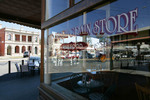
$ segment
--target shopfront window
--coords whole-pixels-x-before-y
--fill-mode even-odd
[[[64,10],[68,8],[69,8],[69,0],[46,0],[46,4],[47,8],[46,10],[47,14],[46,17],[47,15],[47,19],[49,18],[53,18],[52,17],[58,14]]]
[[[11,40],[11,34],[8,35],[8,40]]]
[[[46,37],[47,52],[45,55],[47,59],[46,71],[48,74],[57,73],[68,73],[66,72],[76,73],[73,75],[78,75],[79,80],[72,81],[77,84],[72,87],[73,83],[69,86],[59,83],[64,87],[76,92],[85,98],[92,99],[90,93],[92,92],[105,93],[104,91],[114,88],[114,84],[117,85],[115,92],[116,94],[110,99],[115,100],[137,100],[138,98],[137,93],[135,87],[135,82],[144,86],[148,86],[150,78],[149,74],[150,70],[150,24],[150,1],[146,0],[118,0],[104,6],[100,5],[94,8],[84,12],[79,16],[75,18],[66,20],[67,21],[60,24],[52,27],[46,30]],[[85,96],[80,90],[78,91],[74,91],[75,86],[82,87],[81,83],[85,82],[84,86],[86,86],[86,92]],[[69,84],[70,80],[66,82],[69,82],[65,84]],[[93,80],[96,81],[96,83],[93,83]],[[98,86],[97,89],[94,87]],[[103,83],[101,85],[100,81]],[[91,92],[88,91],[92,90]]]
[[[70,30],[70,29],[77,26],[82,25],[83,21],[83,16],[80,16],[72,20],[68,21],[56,26],[49,29],[48,36],[48,48],[49,60],[48,60],[50,64],[49,69],[49,73],[57,73],[68,72],[72,72],[77,71],[75,72],[82,71],[81,64],[83,61],[82,51],[86,49],[88,44],[85,42],[83,42],[83,40],[82,36],[78,36],[71,31],[74,29]],[[82,50],[76,49],[75,46],[74,48],[75,44],[77,45],[81,45],[81,46],[85,45],[85,48]],[[75,71],[74,68],[70,69],[69,70],[70,66],[75,66]],[[81,62],[80,63],[79,59],[82,58]],[[72,47],[68,47],[70,46],[74,46]],[[59,69],[54,69],[57,68]],[[77,44],[78,43],[80,44]]]
[[[81,1],[83,0],[75,0],[75,4]]]

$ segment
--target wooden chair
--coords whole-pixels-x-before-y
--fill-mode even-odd
[[[27,65],[20,65],[20,67],[21,77],[26,73],[30,72],[29,71],[29,69]]]
[[[17,76],[20,75],[20,69],[17,62],[16,64],[15,62],[15,64],[17,71]]]
[[[94,92],[96,93],[90,93],[89,96],[90,100],[110,100],[111,97],[115,91],[116,87],[116,84],[112,84],[104,93]]]
[[[150,100],[150,89],[149,89],[145,87],[140,86],[139,84],[135,83],[135,85],[137,92],[139,100]]]
[[[19,71],[20,73],[20,70],[18,64],[19,63],[15,63],[15,65],[18,73]]]
[[[118,73],[110,72],[103,72],[102,74],[101,72],[101,77],[102,77],[101,81],[104,82],[104,87],[108,88],[110,86],[113,84],[116,84],[117,86],[118,80]]]
[[[145,87],[150,88],[150,78],[148,77],[146,77],[146,82]]]
[[[40,70],[41,64],[40,63],[36,61],[36,63],[39,63],[39,66],[35,66],[37,65],[33,63],[33,66],[29,66],[28,64],[29,70],[30,70],[32,75],[36,74],[35,73],[35,72],[39,72],[37,73],[40,74]],[[34,60],[33,62],[35,62]]]

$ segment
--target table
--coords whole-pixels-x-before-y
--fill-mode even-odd
[[[73,87],[73,90],[76,92],[81,94],[90,92],[90,91],[103,86],[105,84],[103,82],[96,80],[92,79],[91,74],[97,74],[95,72],[93,73],[83,73],[82,75],[82,79],[78,81],[76,81],[76,86]]]
[[[81,80],[77,82],[78,85],[82,87],[93,88],[95,88],[100,87],[104,85],[104,83],[96,80],[91,79],[90,81],[85,81],[85,82]]]
[[[79,91],[80,89],[81,93],[86,93],[96,88],[102,87],[104,84],[103,82],[97,80],[93,80],[91,76],[87,73],[83,73],[85,74],[82,74],[82,80],[78,81],[77,84],[80,88],[75,89]],[[95,74],[95,73],[94,72],[94,74]],[[83,90],[84,90],[84,91],[83,92]],[[78,91],[78,93],[79,93],[79,92]]]

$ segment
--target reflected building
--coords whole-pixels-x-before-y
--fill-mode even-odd
[[[138,47],[139,49],[141,54],[145,55],[146,54],[150,54],[150,32],[149,34],[150,30],[150,27],[149,26],[147,27],[141,28],[136,31],[138,32],[127,32],[118,34],[111,36],[111,41],[113,45],[113,48],[114,52],[115,52],[122,55],[127,55],[129,57],[133,57],[137,56],[138,52]]]

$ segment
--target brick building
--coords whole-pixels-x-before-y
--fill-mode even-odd
[[[22,56],[24,51],[30,51],[30,55],[39,55],[40,52],[39,47],[39,32],[34,32],[22,30],[6,28],[2,28],[1,30],[0,28],[0,56]]]

